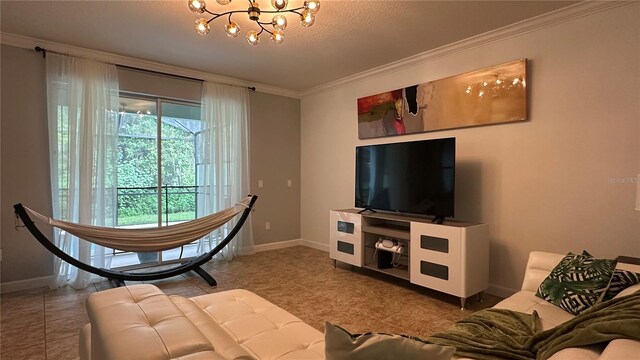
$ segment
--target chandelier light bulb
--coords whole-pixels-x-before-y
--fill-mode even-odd
[[[230,3],[233,0],[216,0],[218,4],[222,5],[226,5]]]
[[[193,12],[197,14],[201,14],[204,13],[206,7],[205,6],[205,1],[203,0],[189,0],[188,3],[189,9]]]
[[[228,23],[224,26],[226,34],[230,37],[233,38],[237,37],[240,31],[240,29],[238,25],[235,21],[231,21],[233,22]]]
[[[304,8],[309,10],[310,12],[314,14],[318,12],[320,8],[320,1],[316,0],[310,0],[304,2]]]
[[[315,20],[315,16],[308,10],[304,10],[301,14],[301,24],[306,27],[310,27],[314,24]]]
[[[286,29],[287,25],[287,20],[285,16],[283,15],[277,15],[273,17],[272,24],[274,28],[274,29],[279,30],[281,31]]]
[[[200,35],[204,35],[208,34],[210,30],[210,26],[206,19],[204,18],[200,18],[195,21],[195,28],[196,32]]]
[[[276,30],[272,32],[271,39],[276,45],[280,45],[284,40],[284,35],[282,31],[280,30]]]
[[[249,32],[248,30],[246,37],[247,41],[250,45],[254,45],[254,46],[258,44],[260,40],[259,37],[258,33],[254,30],[250,30]]]
[[[275,9],[280,10],[282,10],[286,8],[288,3],[288,0],[271,0],[272,5]]]

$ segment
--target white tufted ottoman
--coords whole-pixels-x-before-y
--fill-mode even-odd
[[[86,302],[90,321],[82,330],[80,342],[81,359],[101,360],[106,359],[187,359],[290,359],[301,360],[324,359],[324,335],[294,316],[257,295],[246,290],[233,290],[190,298],[168,296],[155,286],[144,284],[112,289],[92,294]]]

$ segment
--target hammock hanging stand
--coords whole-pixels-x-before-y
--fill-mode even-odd
[[[250,200],[247,206],[242,212],[239,219],[235,225],[221,242],[210,251],[169,269],[144,272],[119,271],[102,268],[98,268],[80,261],[74,258],[60,249],[43,234],[36,226],[23,205],[19,203],[14,205],[14,210],[16,214],[35,239],[39,242],[49,251],[64,261],[85,271],[104,277],[108,279],[117,286],[123,286],[125,281],[149,281],[167,278],[185,273],[189,271],[193,271],[201,277],[211,286],[216,286],[217,282],[211,275],[201,268],[202,265],[209,261],[217,254],[228,245],[237,234],[246,221],[257,199],[257,195],[251,195]]]

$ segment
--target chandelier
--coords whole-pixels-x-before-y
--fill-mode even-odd
[[[190,10],[199,15],[206,13],[212,16],[211,18],[201,17],[195,21],[195,29],[198,34],[205,35],[209,33],[210,29],[210,23],[219,17],[228,16],[227,22],[224,26],[227,36],[234,38],[238,36],[240,32],[240,28],[236,22],[232,18],[235,13],[246,13],[251,21],[253,21],[260,27],[259,31],[255,30],[249,30],[246,34],[246,39],[249,44],[256,45],[260,42],[260,36],[263,32],[267,32],[274,43],[278,45],[284,41],[284,31],[287,26],[287,18],[283,15],[286,13],[293,13],[299,15],[301,24],[305,27],[309,27],[313,25],[315,21],[315,14],[320,10],[320,1],[316,0],[312,0],[304,1],[303,6],[287,10],[288,0],[271,0],[271,4],[275,10],[261,10],[257,0],[249,0],[249,6],[247,10],[234,10],[218,13],[210,11],[206,6],[204,0],[189,0],[188,5]],[[266,22],[260,21],[260,14],[275,14],[271,20]],[[215,0],[219,5],[228,5],[233,0]]]

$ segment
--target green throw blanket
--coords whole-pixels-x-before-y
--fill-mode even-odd
[[[633,294],[604,302],[589,309],[572,319],[556,327],[539,332],[539,319],[537,313],[525,314],[504,309],[488,309],[480,311],[458,322],[445,332],[435,334],[424,341],[431,343],[457,347],[456,355],[476,359],[504,359],[527,360],[533,359],[546,360],[561,349],[604,343],[614,339],[626,338],[640,340],[640,291]]]

